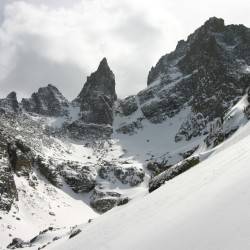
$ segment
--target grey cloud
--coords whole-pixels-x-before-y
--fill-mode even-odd
[[[24,97],[29,95],[40,87],[45,86],[50,83],[58,87],[60,91],[62,91],[64,95],[71,99],[76,97],[80,91],[83,85],[85,78],[86,73],[76,65],[68,63],[59,63],[49,60],[45,57],[43,57],[38,54],[28,50],[24,51],[19,51],[17,55],[15,66],[5,79],[1,83],[1,89],[5,89],[1,94],[5,95],[11,91],[14,90],[19,93],[18,98]]]
[[[175,47],[177,41],[184,38],[201,24],[210,16],[216,15],[225,18],[227,23],[243,23],[250,27],[248,15],[250,8],[250,3],[245,0],[239,0],[236,7],[232,2],[212,0],[207,2],[192,0],[188,1],[180,0],[157,0],[153,1],[137,0],[24,0],[0,0],[0,96],[4,95],[13,90],[17,91],[21,95],[27,96],[41,86],[51,83],[55,85],[70,99],[74,98],[79,92],[88,75],[97,68],[98,64],[102,57],[106,56],[112,69],[116,76],[118,96],[122,97],[133,94],[146,87],[146,80],[149,69],[155,64],[160,57]],[[4,7],[7,3],[13,7],[4,20]],[[189,14],[197,10],[195,17]],[[19,6],[17,2],[27,3]],[[227,8],[222,8],[223,4],[227,4]],[[10,71],[4,78],[4,72]],[[41,5],[47,5],[47,8],[42,8]],[[4,35],[1,41],[1,31]],[[20,24],[20,18],[24,22]]]
[[[139,45],[142,43],[148,44],[154,41],[158,41],[162,39],[161,34],[162,34],[160,29],[153,26],[146,20],[145,21],[142,17],[134,15],[130,16],[122,23],[119,26],[114,32],[119,35],[123,39],[135,45]]]

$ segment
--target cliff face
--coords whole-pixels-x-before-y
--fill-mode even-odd
[[[69,105],[69,103],[66,98],[62,95],[56,87],[50,84],[47,87],[39,88],[38,92],[32,94],[31,98],[27,99],[22,99],[22,100],[21,104],[24,110],[30,113],[34,113],[47,116],[61,116],[66,114],[68,110],[66,110]]]
[[[10,92],[12,93],[8,94],[6,98],[0,99],[0,109],[8,112],[18,112],[19,110],[19,105],[17,99],[16,92]]]
[[[114,103],[117,98],[115,90],[115,77],[113,73],[110,69],[107,62],[105,57],[100,63],[98,69],[88,77],[86,82],[82,90],[79,95],[75,101],[79,103],[80,107],[81,115],[82,120],[87,123],[104,124],[108,124],[112,125],[113,121],[113,109]]]
[[[190,116],[189,120],[193,120],[197,118],[202,119],[205,125],[217,118],[222,119],[226,111],[236,103],[246,91],[250,81],[250,76],[249,72],[250,64],[250,29],[240,25],[230,25],[226,26],[223,19],[212,17],[185,40],[180,41],[173,52],[162,57],[156,65],[150,71],[148,77],[148,87],[137,94],[138,103],[136,105],[134,97],[127,98],[127,104],[124,108],[124,101],[121,102],[122,113],[128,117],[127,107],[136,107],[131,110],[131,114],[139,108],[142,112],[141,118],[145,118],[151,122],[157,124],[175,116],[186,107],[190,107]],[[205,126],[201,126],[199,133],[203,133]]]

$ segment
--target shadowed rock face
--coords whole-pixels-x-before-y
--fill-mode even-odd
[[[6,98],[2,99],[0,99],[0,108],[6,111],[13,112],[18,112],[19,108],[19,105],[17,99],[16,92],[10,92],[12,93],[8,94]]]
[[[0,210],[9,211],[14,201],[18,199],[18,195],[14,179],[13,172],[14,172],[8,158],[7,149],[8,140],[3,134],[1,130],[0,132]]]
[[[115,90],[115,77],[113,73],[110,69],[107,62],[105,57],[101,62],[96,72],[92,73],[88,78],[82,90],[77,98],[74,102],[77,102],[80,106],[82,120],[87,123],[104,124],[108,124],[112,125],[113,121],[113,108],[114,102],[117,98]]]
[[[199,28],[194,33],[190,35],[186,41],[181,40],[173,52],[165,55],[160,59],[156,66],[151,69],[148,76],[148,87],[137,94],[139,105],[138,109],[142,111],[143,117],[153,123],[160,123],[169,118],[173,117],[186,107],[190,108],[190,112],[187,117],[195,123],[200,123],[193,120],[201,116],[203,121],[203,125],[191,135],[187,139],[206,133],[205,128],[208,123],[218,118],[222,119],[226,111],[236,103],[244,94],[250,83],[250,29],[242,25],[225,25],[223,19],[212,17]],[[131,109],[132,101],[128,103],[123,102],[122,111],[123,117],[134,113],[137,109]],[[185,121],[185,124],[180,128],[183,130],[188,121]],[[179,131],[186,134],[190,131]],[[126,100],[132,100],[132,96]]]
[[[67,108],[69,104],[66,98],[61,94],[57,88],[50,84],[47,87],[39,88],[38,92],[32,94],[31,98],[28,99],[24,98],[21,103],[24,110],[28,112],[33,113],[49,116],[58,116],[65,115],[67,112]]]

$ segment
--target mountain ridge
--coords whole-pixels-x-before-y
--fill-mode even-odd
[[[23,238],[22,232],[7,227],[10,220],[18,228],[26,223],[33,228],[26,218],[32,218],[32,212],[40,220],[46,220],[42,228],[37,224],[32,235],[36,235],[50,223],[61,228],[64,224],[61,216],[69,206],[73,214],[76,205],[78,211],[79,206],[72,200],[79,200],[83,209],[93,209],[89,216],[103,213],[117,206],[124,205],[131,200],[157,189],[174,178],[203,162],[217,146],[227,141],[236,131],[247,123],[249,118],[250,48],[250,29],[240,25],[225,25],[224,20],[213,17],[207,21],[184,41],[179,42],[175,51],[162,57],[149,73],[148,86],[135,95],[122,99],[117,98],[115,76],[109,66],[106,57],[102,59],[96,71],[90,74],[77,97],[69,102],[56,87],[50,84],[39,89],[29,97],[18,103],[15,91],[0,100],[0,137],[2,142],[0,146],[0,191],[1,195],[0,208],[5,211],[4,234],[10,233]],[[40,202],[45,205],[36,210],[31,203],[38,204],[37,197],[40,197],[40,189],[44,195]],[[67,204],[70,200],[73,205],[59,205],[58,197]],[[32,243],[16,241],[20,246],[29,244],[32,248]],[[18,224],[12,220],[17,217],[22,221]],[[46,221],[47,216],[55,218],[51,220]],[[85,222],[92,219],[85,217]]]

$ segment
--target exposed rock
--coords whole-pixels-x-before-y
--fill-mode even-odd
[[[113,108],[114,102],[117,98],[115,90],[115,77],[113,73],[110,69],[107,62],[105,57],[101,62],[96,72],[92,73],[87,79],[87,81],[84,86],[82,90],[76,100],[74,100],[74,103],[79,103],[81,111],[81,119],[86,123],[103,124],[107,124],[112,125],[113,121]]]
[[[166,182],[183,173],[199,163],[200,162],[199,157],[195,156],[192,157],[187,159],[186,159],[179,163],[173,166],[167,170],[158,175],[150,180],[149,185],[149,192],[151,192],[158,188]]]
[[[0,109],[4,110],[6,112],[18,112],[19,110],[19,105],[17,99],[16,92],[10,92],[12,93],[8,94],[6,98],[2,99],[0,99]]]
[[[77,120],[72,123],[66,126],[66,129],[69,136],[70,137],[74,139],[79,139],[77,140],[85,139],[106,138],[110,138],[113,132],[113,128],[109,125],[101,124],[95,124],[91,123],[89,124],[82,120]]]
[[[122,184],[128,184],[131,186],[135,186],[143,182],[145,175],[143,169],[131,166],[124,166],[126,165],[117,166],[111,165],[113,164],[106,163],[105,165],[100,168],[98,173],[101,178],[109,180],[114,182],[114,178],[118,179]]]
[[[184,139],[186,140],[190,140],[191,138],[207,134],[208,132],[206,129],[207,121],[200,112],[199,114],[194,114],[190,115],[184,123],[183,122],[178,132],[175,137],[175,141],[178,142]]]
[[[69,238],[70,239],[74,237],[80,233],[82,232],[82,230],[78,228],[74,228],[71,232]]]
[[[123,115],[127,116],[132,114],[133,113],[138,110],[138,104],[137,106],[136,96],[130,96],[126,98],[125,99],[120,101],[120,103],[122,110]]]
[[[35,161],[35,163],[38,168],[38,169],[43,176],[52,184],[57,187],[62,187],[63,184],[62,183],[60,176],[60,170],[58,166],[51,160],[50,159],[47,163],[41,156],[38,156]]]
[[[18,195],[14,179],[13,173],[10,167],[9,165],[8,167],[7,161],[0,160],[0,198],[1,196],[0,203],[0,210],[3,210],[8,212],[11,208],[15,200],[18,200]]]
[[[33,163],[33,155],[30,148],[25,145],[22,141],[18,140],[17,140],[13,142],[9,142],[7,146],[7,151],[9,159],[10,165],[13,171],[17,174],[28,176],[31,171]]]
[[[122,197],[122,195],[116,192],[111,192],[107,191],[107,192],[95,189],[94,190],[90,198],[91,199],[90,204],[96,211],[100,213],[104,213],[116,206],[123,205],[127,203],[128,203],[129,200],[128,197]]]
[[[143,182],[145,174],[143,170],[143,169],[138,168],[134,167],[125,167],[121,166],[119,167],[115,167],[114,170],[114,174],[118,180],[119,180],[124,184],[128,184],[131,186],[135,186]]]
[[[218,119],[211,123],[210,122],[210,127],[208,136],[205,138],[205,142],[208,148],[209,147],[215,147],[224,141],[226,137],[230,136],[229,135],[228,133],[232,133],[230,131],[226,133],[223,130],[222,120]]]
[[[31,244],[28,242],[24,242],[22,239],[18,238],[14,238],[11,243],[6,247],[9,249],[15,249],[20,248],[31,247]]]
[[[152,161],[147,164],[147,168],[152,174],[154,176],[158,175],[171,167],[173,166],[171,165],[170,165],[166,162],[163,161],[163,162]]]
[[[95,187],[96,183],[97,172],[94,166],[90,164],[88,165],[83,163],[75,162],[65,162],[64,164],[59,167],[63,170],[61,170],[61,174],[64,178],[67,184],[71,187],[73,191],[77,193],[84,192],[88,192],[92,190]]]
[[[143,128],[142,121],[143,120],[139,118],[138,120],[137,118],[137,120],[130,123],[121,124],[117,130],[116,128],[116,131],[117,133],[133,135],[133,134],[137,133],[138,130]]]
[[[196,146],[192,148],[191,149],[186,151],[182,153],[179,154],[184,158],[182,159],[185,159],[189,157],[197,150],[199,146]]]
[[[49,116],[59,116],[66,115],[67,113],[67,109],[69,105],[69,103],[66,98],[62,95],[56,87],[50,84],[47,87],[39,88],[38,92],[32,94],[31,98],[27,99],[22,99],[21,103],[24,110],[31,113],[35,113],[37,114]]]
[[[14,238],[11,243],[6,247],[9,249],[14,249],[35,247],[37,249],[42,249],[49,245],[52,242],[60,239],[60,238],[65,235],[62,232],[60,236],[60,233],[59,228],[57,228],[49,227],[44,230],[39,232],[39,234],[34,237],[30,240],[28,241],[23,241],[23,240],[18,238]],[[54,237],[53,238],[53,233],[58,233],[59,235]],[[73,232],[76,229],[73,229],[69,234]]]
[[[250,120],[250,105],[249,105],[244,109],[244,113],[247,119]]]

